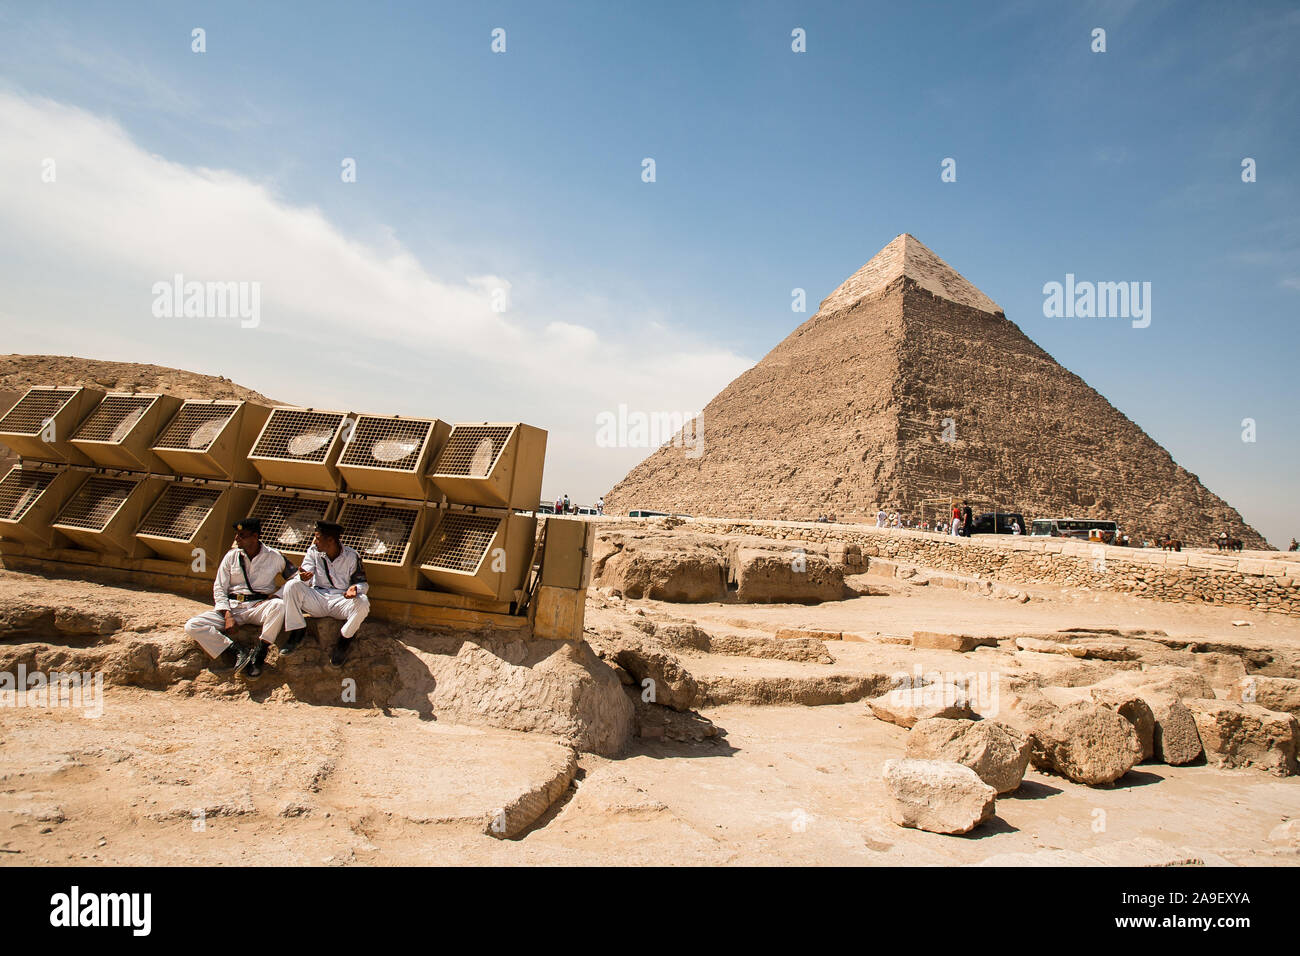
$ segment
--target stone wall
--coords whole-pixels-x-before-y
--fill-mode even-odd
[[[708,518],[695,518],[684,524],[692,533],[744,535],[832,544],[858,544],[864,555],[986,578],[1010,584],[1044,584],[1125,592],[1158,600],[1198,602],[1300,615],[1300,555],[1265,552],[1229,555],[1200,551],[1166,552],[1161,550],[1115,547],[1065,539],[981,535],[959,539],[930,532],[877,528],[868,525]],[[604,519],[607,525],[636,527],[648,524],[630,519]],[[650,519],[650,527],[670,524],[679,519]]]

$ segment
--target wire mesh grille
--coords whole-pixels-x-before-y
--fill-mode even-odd
[[[347,445],[339,464],[405,471],[413,471],[418,468],[420,454],[432,430],[433,422],[410,419],[385,418],[363,415],[358,417],[351,442]]]
[[[133,480],[102,477],[90,477],[57,516],[55,524],[77,529],[102,532],[139,482]]]
[[[420,562],[422,566],[465,572],[475,572],[483,559],[500,524],[502,519],[485,515],[447,513],[425,548]]]
[[[219,500],[220,492],[206,487],[176,484],[171,484],[150,511],[137,533],[186,542],[194,537]]]
[[[270,416],[250,456],[281,459],[286,458],[302,461],[324,462],[331,444],[344,418],[344,413],[322,412],[288,409],[275,409]]]
[[[317,521],[325,520],[330,504],[329,499],[317,499],[284,495],[260,494],[249,516],[261,519],[262,525],[261,538],[278,549],[304,553],[311,544]]]
[[[72,437],[77,440],[119,443],[127,438],[131,430],[157,399],[150,395],[107,395]]]
[[[237,410],[239,404],[220,402],[209,403],[185,402],[153,446],[161,449],[202,452],[208,449]]]
[[[54,474],[50,472],[35,472],[13,468],[0,483],[0,519],[12,521],[20,521],[29,509],[53,480]]]
[[[479,426],[457,425],[452,430],[434,468],[434,474],[439,475],[474,477],[487,477],[514,429],[511,425],[492,426],[486,425]]]
[[[74,388],[51,388],[40,387],[30,389],[19,402],[0,419],[0,432],[27,435],[38,435],[44,427],[46,422],[60,410],[78,391]]]
[[[414,508],[387,507],[349,503],[344,506],[339,521],[344,526],[343,543],[356,549],[364,561],[390,565],[400,565],[404,562],[418,513]]]

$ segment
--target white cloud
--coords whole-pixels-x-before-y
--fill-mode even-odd
[[[6,290],[6,340],[10,348],[175,365],[230,377],[278,398],[366,411],[435,415],[454,420],[527,420],[552,430],[546,484],[587,500],[604,491],[648,451],[597,449],[594,438],[595,414],[623,403],[647,411],[697,409],[752,362],[730,350],[626,312],[626,305],[575,288],[573,301],[623,319],[600,335],[575,315],[533,314],[511,302],[517,290],[505,275],[440,276],[394,238],[377,247],[345,236],[320,209],[291,205],[273,187],[221,169],[185,166],[144,150],[115,122],[48,100],[0,90],[0,279]],[[261,284],[261,325],[240,330],[235,320],[158,320],[151,315],[152,284],[179,274],[196,281],[255,281]],[[42,182],[42,162],[55,160],[56,182]],[[504,293],[505,311],[492,308],[496,289]]]

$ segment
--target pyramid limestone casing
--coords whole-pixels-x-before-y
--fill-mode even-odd
[[[1000,508],[1033,517],[1093,517],[1114,519],[1135,538],[1171,533],[1190,545],[1204,545],[1222,530],[1242,538],[1247,548],[1269,547],[1236,511],[1173,461],[1171,455],[1088,385],[1032,342],[994,303],[911,236],[902,235],[828,297],[815,314],[714,398],[701,413],[702,454],[690,458],[682,447],[663,446],[635,468],[605,498],[609,514],[640,508],[713,516],[809,520],[829,511],[839,518],[897,509],[917,519],[934,517],[940,506],[925,499],[969,498],[974,511],[986,510],[989,498]],[[945,419],[951,419],[956,441],[944,441]]]

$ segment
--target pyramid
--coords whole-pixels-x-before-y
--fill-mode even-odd
[[[879,507],[931,520],[954,499],[968,501],[977,513],[992,507],[1033,517],[1092,517],[1116,520],[1134,539],[1170,534],[1201,547],[1222,530],[1242,539],[1247,548],[1268,548],[1262,537],[1105,398],[1039,348],[992,301],[914,237],[903,233],[820,303],[819,311],[715,397],[700,414],[700,448],[664,445],[639,464],[605,497],[608,514],[640,508],[698,515],[809,520],[828,512],[840,519],[874,515]]]

